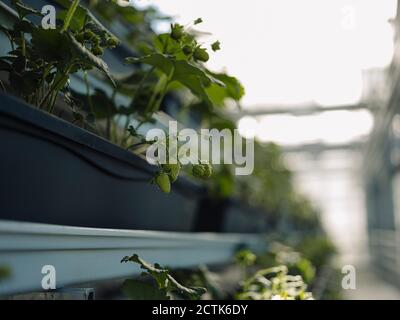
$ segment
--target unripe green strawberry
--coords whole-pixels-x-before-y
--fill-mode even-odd
[[[184,26],[177,24],[172,24],[171,27],[171,35],[170,33],[171,38],[175,40],[179,40],[183,37],[184,33]]]
[[[75,35],[76,40],[81,43],[85,42],[84,41],[84,33],[80,32],[82,33],[77,33],[79,34]]]
[[[205,173],[205,170],[202,164],[197,164],[193,166],[192,171],[193,176],[199,178],[203,178]]]
[[[116,38],[112,37],[111,37],[107,39],[107,46],[111,48],[116,47],[119,43],[119,42]]]
[[[205,164],[197,164],[193,166],[192,172],[193,176],[197,177],[198,178],[205,179],[209,178],[212,174],[212,166],[204,163]]]
[[[100,37],[101,36],[95,36],[89,41],[91,42],[93,46],[100,46],[100,45],[102,41]]]
[[[93,31],[89,30],[85,30],[87,31],[84,31],[83,36],[85,40],[90,40],[94,38],[95,37],[95,33],[94,35]]]
[[[155,182],[164,193],[169,193],[171,190],[171,185],[169,176],[165,173],[159,173],[155,178]]]
[[[200,47],[196,47],[193,54],[194,59],[199,61],[206,62],[209,60],[209,55],[206,50]]]
[[[162,166],[164,171],[168,174],[171,183],[175,182],[177,179],[178,178],[181,167],[180,163],[176,163],[178,164],[165,164]]]
[[[97,56],[99,56],[103,54],[103,50],[99,45],[95,45],[92,49],[92,53]]]
[[[209,164],[203,164],[204,172],[205,170],[204,177],[204,178],[208,178],[211,177],[212,173],[212,166]]]

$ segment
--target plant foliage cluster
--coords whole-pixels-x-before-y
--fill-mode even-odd
[[[168,33],[156,34],[152,25],[159,20],[171,21],[152,8],[121,7],[114,1],[53,0],[57,10],[56,29],[43,29],[38,21],[43,17],[39,9],[27,6],[20,0],[11,0],[17,15],[12,25],[1,25],[1,31],[8,39],[10,51],[0,58],[0,83],[3,90],[18,96],[37,108],[67,119],[139,155],[153,143],[144,140],[143,127],[156,126],[158,111],[165,111],[187,126],[234,130],[237,124],[223,114],[227,105],[240,108],[240,101],[245,92],[240,82],[229,74],[210,71],[206,62],[224,46],[218,41],[200,42],[198,27],[202,22],[201,17],[185,26],[172,22]],[[294,190],[291,173],[285,165],[281,150],[276,145],[255,143],[255,167],[253,175],[241,177],[233,175],[231,166],[200,163],[184,169],[179,162],[161,165],[151,181],[167,194],[182,171],[202,181],[208,189],[211,197],[217,198],[236,197],[252,206],[257,206],[267,213],[270,227],[286,240],[294,229],[297,233],[296,245],[271,247],[264,256],[242,251],[237,257],[238,264],[244,269],[242,281],[230,296],[242,299],[310,299],[307,284],[312,288],[321,268],[327,265],[334,250],[321,228],[317,212],[308,201]],[[185,298],[200,298],[204,293],[203,287],[208,289],[207,294],[219,298],[224,296],[215,283],[215,277],[204,268],[184,281],[195,284],[184,286],[174,278],[168,270],[158,265],[150,265],[135,255],[122,260],[139,264],[150,282],[128,280],[124,290],[132,298],[153,298],[166,299],[176,294]]]
[[[57,101],[62,97],[73,117],[73,121],[103,136],[125,148],[141,153],[150,143],[145,143],[143,135],[138,132],[143,124],[154,122],[154,115],[163,107],[168,96],[181,94],[202,104],[209,110],[222,106],[228,98],[238,102],[245,92],[238,80],[224,73],[215,73],[209,70],[205,64],[210,58],[209,50],[215,52],[220,50],[220,43],[216,41],[207,47],[196,39],[196,26],[202,23],[202,19],[197,19],[188,26],[172,23],[170,33],[156,34],[152,31],[151,22],[158,18],[153,9],[137,10],[133,7],[120,7],[115,1],[97,2],[93,1],[89,3],[94,14],[77,0],[54,0],[58,7],[56,29],[43,29],[41,25],[32,21],[43,16],[41,11],[30,7],[19,0],[12,0],[12,4],[18,15],[14,24],[10,26],[1,26],[1,30],[9,40],[11,50],[4,56],[0,58],[0,70],[8,74],[8,83],[1,83],[4,89],[19,96],[29,103],[50,113],[57,113]],[[181,167],[179,163],[175,166],[161,166],[159,171],[152,181],[159,186],[162,191],[169,192],[180,171]],[[118,63],[124,64],[124,72],[117,74],[113,73],[104,58],[108,51],[123,46],[127,47],[133,56],[122,57]],[[210,177],[212,169],[207,163],[199,163],[189,170],[195,177],[203,179]],[[116,17],[120,17],[128,32],[117,37],[109,30],[115,26],[113,21]],[[76,92],[70,83],[77,78],[83,80],[86,85],[86,92]],[[91,79],[102,76],[110,82],[105,88],[97,88]]]
[[[338,277],[341,273],[328,262],[334,257],[335,249],[326,237],[310,237],[298,240],[291,246],[270,239],[268,248],[265,252],[257,254],[247,249],[239,250],[235,255],[235,266],[241,271],[239,279],[235,278],[236,283],[228,289],[220,275],[211,271],[205,266],[201,266],[196,271],[180,270],[171,271],[157,264],[152,265],[140,258],[136,254],[130,257],[125,257],[121,262],[132,262],[138,264],[144,271],[139,279],[129,279],[124,282],[123,292],[128,299],[190,299],[194,300],[201,299],[217,299],[222,300],[226,299],[247,300],[312,300],[316,298],[321,299],[341,299]],[[330,272],[321,272],[326,269]],[[311,240],[315,245],[310,245]],[[232,282],[232,278],[227,280]]]

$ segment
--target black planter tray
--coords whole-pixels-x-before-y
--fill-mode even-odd
[[[199,200],[199,206],[198,215],[196,216],[195,231],[200,232],[240,233],[261,233],[271,230],[270,226],[268,222],[268,216],[266,212],[260,208],[252,207],[235,198],[219,199],[214,199],[206,196]]]
[[[202,187],[181,177],[175,184],[170,194],[164,194],[148,182],[156,168],[137,156],[95,135],[72,124],[34,108],[10,96],[0,95],[0,219],[46,223],[86,227],[176,231],[191,231],[195,222],[198,198],[202,193]]]

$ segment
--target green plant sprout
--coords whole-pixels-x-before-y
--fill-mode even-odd
[[[195,97],[205,102],[210,109],[219,104],[225,97],[231,97],[238,100],[242,97],[244,90],[235,78],[224,75],[214,73],[207,69],[204,64],[210,58],[206,48],[199,44],[192,32],[191,26],[187,27],[179,24],[171,24],[171,29],[170,33],[161,34],[156,37],[150,54],[140,57],[130,57],[126,58],[126,63],[145,64],[151,66],[143,77],[136,94],[134,95],[132,103],[134,106],[137,101],[148,77],[156,72],[159,75],[157,83],[153,87],[151,96],[145,104],[140,106],[139,112],[143,117],[142,123],[150,120],[152,115],[159,110],[162,102],[170,86],[177,84],[189,89]],[[220,42],[215,42],[211,46],[214,51],[220,50]],[[193,22],[192,26],[196,25],[202,22],[200,18]],[[218,91],[218,88],[223,91]]]
[[[72,108],[76,107],[74,99],[70,99],[69,90],[70,75],[80,71],[85,72],[94,68],[100,69],[113,84],[114,82],[107,65],[101,58],[105,48],[113,48],[118,44],[118,40],[108,31],[84,8],[79,5],[79,1],[75,0],[71,3],[64,0],[57,1],[67,9],[58,14],[58,23],[55,29],[42,29],[25,18],[30,15],[43,16],[39,11],[28,6],[19,0],[13,0],[12,3],[18,14],[18,19],[12,28],[1,26],[1,31],[8,37],[12,50],[5,56],[0,58],[0,70],[8,72],[10,86],[14,93],[22,97],[25,101],[49,112],[53,112],[56,100],[60,93],[64,94],[65,100]],[[73,114],[78,116],[78,112]]]
[[[171,299],[171,294],[175,293],[187,299],[194,300],[200,299],[203,294],[206,293],[206,289],[202,287],[187,287],[181,284],[171,276],[169,270],[166,269],[157,264],[153,265],[143,260],[136,254],[124,257],[121,261],[121,263],[133,262],[134,263],[139,264],[141,269],[145,270],[142,274],[143,277],[149,277],[154,281],[156,285],[151,283],[132,279],[126,280],[123,286],[123,291],[130,299],[139,300],[145,299],[152,300],[167,300]]]
[[[247,279],[242,283],[241,290],[236,295],[236,299],[241,300],[313,300],[312,293],[306,291],[307,286],[303,281],[302,277],[298,275],[294,276],[288,274],[288,270],[286,266],[275,267],[257,271],[254,275]]]
[[[128,147],[128,149],[133,149],[135,153],[139,154],[144,152],[151,146],[155,144],[159,147],[166,149],[166,163],[158,163],[158,171],[150,182],[157,185],[163,193],[169,193],[171,190],[171,184],[177,180],[183,166],[178,159],[179,155],[172,161],[169,152],[169,144],[172,143],[174,148],[178,147],[180,134],[173,137],[169,135],[165,134],[165,139],[159,140],[147,141],[142,135],[138,134],[133,126],[129,126],[128,130],[133,137],[140,141]],[[205,180],[211,177],[213,170],[212,165],[207,162],[200,160],[197,151],[194,156],[198,159],[198,163],[191,165],[191,170],[190,172],[193,177],[203,180]]]
[[[107,64],[102,58],[105,50],[115,48],[120,42],[90,11],[80,4],[80,0],[55,0],[63,9],[57,12],[56,29],[44,29],[29,20],[30,16],[42,16],[41,12],[24,4],[21,0],[13,0],[12,4],[18,14],[17,21],[12,27],[1,26],[1,31],[9,38],[11,49],[6,56],[0,57],[0,70],[8,73],[8,88],[1,82],[2,88],[23,98],[26,102],[50,113],[64,112],[55,108],[61,95],[69,108],[75,122],[99,134],[103,129],[105,137],[125,148],[134,142],[144,145],[138,130],[145,123],[153,121],[152,116],[158,112],[167,93],[181,90],[186,87],[193,96],[204,104],[204,109],[211,110],[224,105],[225,99],[239,101],[244,94],[244,89],[236,78],[223,74],[212,73],[204,64],[210,58],[207,47],[197,41],[193,27],[203,22],[200,17],[187,26],[172,23],[170,32],[154,36],[154,41],[145,41],[153,47],[147,49],[147,54],[138,58],[132,57],[126,58],[126,62],[148,66],[147,70],[135,68],[131,76],[121,79],[114,79]],[[171,189],[171,183],[175,182],[182,168],[181,164],[168,163],[159,166],[159,170],[151,181],[167,194]],[[146,15],[151,15],[151,10],[141,13],[129,7],[120,7],[113,1],[98,5],[102,16],[109,19],[107,9],[120,15],[126,23],[132,25],[136,19],[146,19]],[[114,87],[112,98],[99,88],[92,90],[89,81],[88,72],[95,69],[100,70]],[[208,179],[211,175],[213,170],[210,164],[198,161],[188,172],[197,179]],[[72,92],[70,87],[71,75],[81,73],[87,92],[83,94]],[[131,98],[129,106],[117,106],[115,98],[118,93]],[[216,41],[209,46],[213,52],[220,50],[220,42]],[[140,123],[135,127],[129,124],[133,115]],[[120,134],[121,118],[125,118],[125,124],[121,130],[127,134]],[[146,37],[153,37],[153,33],[145,31]],[[149,22],[142,20],[144,25]],[[105,119],[105,130],[103,123]]]

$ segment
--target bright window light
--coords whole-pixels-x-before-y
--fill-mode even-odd
[[[264,116],[259,118],[259,124],[257,133],[257,137],[260,141],[267,142],[273,142],[285,145],[295,145],[311,143],[340,144],[349,143],[364,137],[371,132],[373,125],[373,117],[368,111],[362,110],[356,111],[333,111],[325,112],[315,115],[298,117],[289,115]]]
[[[240,135],[245,138],[248,139],[254,138],[256,136],[258,129],[258,121],[254,118],[246,116],[246,117],[241,118],[238,123],[238,130]]]
[[[255,105],[276,103],[281,104],[294,104],[314,101],[323,105],[356,103],[360,98],[362,89],[361,72],[366,69],[385,67],[391,62],[393,51],[393,31],[388,21],[395,16],[397,0],[333,0],[329,1],[313,0],[248,0],[244,1],[216,0],[191,1],[185,0],[142,0],[134,3],[140,5],[155,5],[163,12],[176,18],[178,22],[186,24],[199,17],[203,17],[204,23],[198,26],[198,30],[213,30],[214,34],[200,40],[208,43],[218,39],[222,45],[222,50],[212,55],[208,66],[218,71],[223,69],[236,76],[245,84],[247,94],[243,101],[243,105],[250,108]],[[169,25],[164,22],[158,26],[161,31],[168,31]]]

